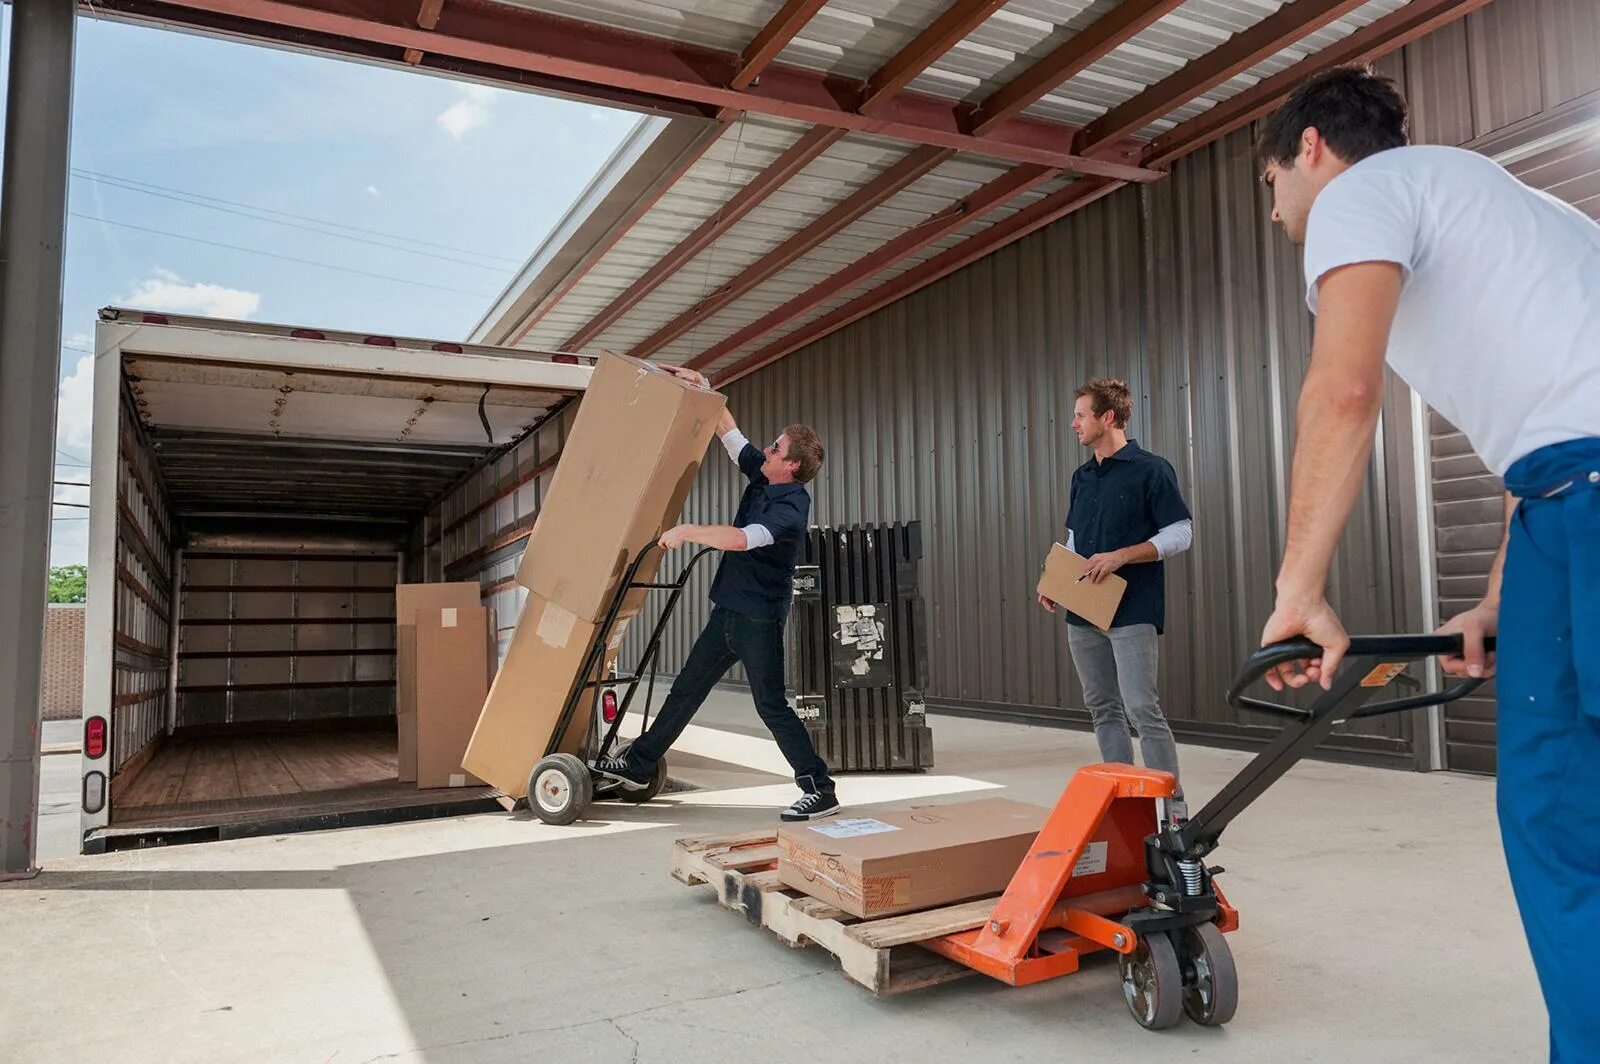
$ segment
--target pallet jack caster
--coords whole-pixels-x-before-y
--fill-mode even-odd
[[[1135,1020],[1147,1029],[1158,1030],[1175,1026],[1185,1015],[1202,1026],[1221,1026],[1233,1018],[1239,999],[1237,972],[1227,941],[1215,923],[1202,923],[1177,931],[1156,932],[1142,937],[1133,952],[1120,955],[1120,971],[1125,1001]]]

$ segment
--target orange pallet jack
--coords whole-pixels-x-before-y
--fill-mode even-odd
[[[1172,774],[1113,764],[1090,765],[1077,772],[984,925],[919,941],[919,946],[1011,985],[1025,985],[1075,972],[1083,955],[1104,949],[1118,952],[1124,997],[1137,1022],[1149,1029],[1169,1028],[1185,1016],[1211,1027],[1230,1021],[1238,1003],[1237,973],[1224,934],[1238,928],[1240,919],[1214,881],[1224,869],[1205,865],[1226,826],[1343,721],[1436,706],[1467,694],[1483,681],[1465,680],[1442,691],[1365,704],[1382,689],[1400,678],[1409,662],[1461,650],[1460,636],[1356,637],[1330,691],[1320,691],[1307,709],[1247,697],[1244,691],[1277,664],[1319,656],[1321,650],[1304,639],[1272,645],[1252,654],[1227,696],[1232,705],[1294,720],[1193,818],[1187,817]]]

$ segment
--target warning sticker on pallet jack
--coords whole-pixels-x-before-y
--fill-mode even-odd
[[[1108,843],[1104,841],[1096,841],[1088,844],[1074,868],[1072,873],[1073,877],[1098,874],[1106,871],[1108,862]]]

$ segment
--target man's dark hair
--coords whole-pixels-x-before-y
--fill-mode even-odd
[[[1335,68],[1313,76],[1295,89],[1285,104],[1265,120],[1256,152],[1263,168],[1270,164],[1292,166],[1299,153],[1301,136],[1307,128],[1316,128],[1330,149],[1344,162],[1353,164],[1379,152],[1408,144],[1407,104],[1390,79],[1376,75],[1367,67],[1348,66]]]

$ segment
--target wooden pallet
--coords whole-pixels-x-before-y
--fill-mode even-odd
[[[861,920],[819,900],[785,887],[778,879],[776,835],[771,831],[735,835],[686,838],[675,841],[672,876],[687,885],[710,884],[724,908],[743,913],[750,922],[767,928],[792,947],[816,944],[836,956],[846,977],[878,996],[894,995],[976,974],[973,970],[918,947],[917,942],[982,926],[994,909],[994,897],[901,916]]]

